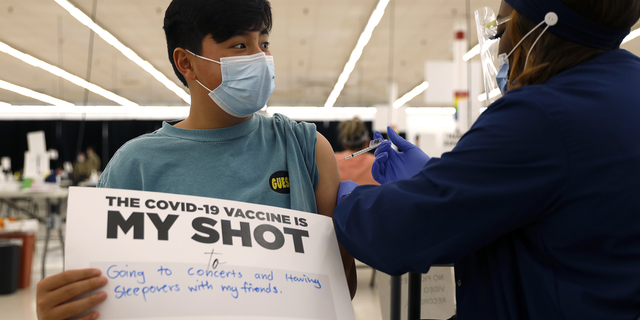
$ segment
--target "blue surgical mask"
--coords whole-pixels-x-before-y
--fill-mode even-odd
[[[499,65],[498,72],[496,76],[496,81],[500,90],[503,95],[507,92],[508,88],[509,72],[509,67],[510,69],[508,57],[506,53],[503,53],[498,56],[499,61]]]
[[[211,90],[205,86],[198,80],[196,80],[200,85],[209,91],[210,98],[222,109],[229,114],[235,117],[242,118],[247,117],[263,108],[266,104],[275,87],[275,74],[273,57],[261,52],[253,55],[245,56],[224,57],[220,59],[220,62],[204,57],[195,54],[187,50],[191,54],[202,59],[220,64],[221,66],[222,81],[219,87]]]

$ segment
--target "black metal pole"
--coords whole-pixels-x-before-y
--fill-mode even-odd
[[[94,40],[94,31],[90,29],[89,45],[88,49],[87,70],[86,76],[85,80],[89,82],[91,78],[92,68],[93,62]],[[86,117],[86,113],[82,114],[77,142],[76,151],[74,157],[78,155],[83,149],[82,147],[83,143],[85,126]],[[97,5],[98,0],[94,0],[93,2],[91,20],[95,21],[96,17]],[[84,89],[84,95],[83,106],[86,107],[88,103],[89,91],[88,89]]]
[[[390,320],[400,320],[401,316],[401,288],[402,280],[401,276],[391,276],[391,286],[390,309]]]
[[[409,273],[408,290],[408,320],[416,320],[420,319],[421,315],[421,289],[422,275],[419,273]]]
[[[102,158],[100,171],[102,171],[102,168],[106,167],[107,164],[110,158],[109,157],[109,125],[108,121],[103,121],[102,124]]]

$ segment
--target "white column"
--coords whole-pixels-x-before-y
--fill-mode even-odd
[[[398,98],[398,87],[396,82],[389,84],[388,89],[388,103],[375,105],[374,106],[377,110],[373,124],[373,131],[386,132],[387,130],[387,126],[392,126],[398,132],[405,132],[407,129],[407,124],[406,105],[397,109],[393,108],[393,104]]]
[[[454,78],[454,102],[457,102],[458,114],[458,130],[462,133],[466,132],[470,127],[468,111],[468,101],[469,97],[467,77],[467,64],[463,59],[463,55],[468,52],[467,39],[467,34],[466,30],[467,26],[465,19],[458,19],[454,21],[453,44],[453,56]]]
[[[398,86],[396,82],[393,82],[388,84],[388,115],[389,117],[388,124],[398,130],[398,109],[393,108],[393,104],[398,98]]]

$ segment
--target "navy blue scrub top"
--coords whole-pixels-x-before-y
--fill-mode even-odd
[[[410,179],[386,183],[380,186],[360,186],[348,195],[334,211],[338,240],[355,258],[394,276],[407,272],[427,272],[432,264],[454,263],[457,287],[457,310],[459,319],[581,319],[636,319],[640,313],[640,58],[622,49],[605,53],[555,76],[544,84],[519,88],[509,92],[484,112],[451,152],[430,160],[420,173]]]

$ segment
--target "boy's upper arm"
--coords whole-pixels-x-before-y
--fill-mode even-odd
[[[332,148],[326,138],[317,132],[316,161],[318,170],[319,180],[317,188],[315,192],[318,215],[319,214],[333,218],[340,181],[340,176],[336,159]],[[339,244],[340,253],[351,298],[355,296],[357,285],[357,279],[354,258]]]
[[[319,180],[315,193],[317,207],[318,213],[326,216],[333,217],[333,212],[336,205],[336,201],[340,180],[340,176],[335,156],[332,147],[325,137],[321,134],[317,132],[316,160],[317,168],[318,168]]]

